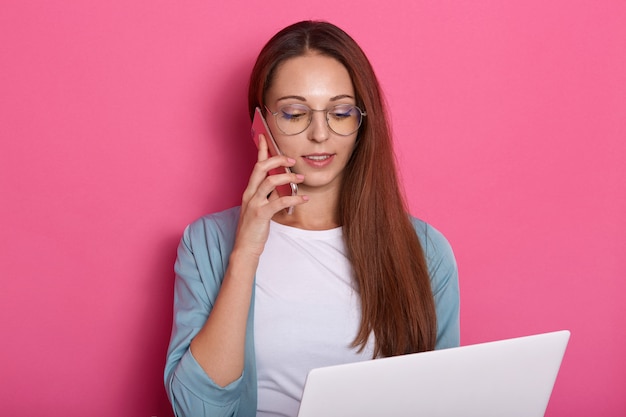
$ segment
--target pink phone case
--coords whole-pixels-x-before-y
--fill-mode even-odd
[[[263,134],[268,145],[268,149],[271,156],[282,155],[270,131],[259,107],[256,107],[251,132],[253,139],[258,149],[259,143],[259,135]],[[293,196],[297,195],[298,187],[297,189],[297,184],[289,183],[276,187],[279,196]],[[270,171],[268,175],[272,175],[286,173],[291,173],[290,167],[280,167]]]

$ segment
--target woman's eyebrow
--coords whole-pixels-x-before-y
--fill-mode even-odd
[[[307,101],[305,97],[296,95],[288,95],[278,98],[276,101],[278,102],[284,100],[291,99],[295,99],[300,101],[305,102]],[[355,98],[351,95],[347,94],[342,94],[335,96],[331,97],[329,101],[334,102],[332,101],[337,101],[346,98],[353,99]]]
[[[330,99],[330,101],[337,101],[345,98],[354,99],[354,97],[348,94],[340,94],[342,95],[335,96]]]
[[[294,95],[289,95],[278,98],[276,101],[280,101],[290,99],[294,99],[305,102],[307,101],[305,97]]]

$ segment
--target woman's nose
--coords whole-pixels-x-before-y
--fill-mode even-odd
[[[308,130],[309,130],[308,135],[310,140],[318,141],[319,142],[324,141],[328,139],[330,134],[329,129],[326,118],[326,112],[324,111],[314,112],[313,111],[311,123]]]

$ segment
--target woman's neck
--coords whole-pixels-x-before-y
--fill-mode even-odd
[[[294,207],[293,214],[287,214],[286,211],[281,211],[274,215],[273,220],[284,225],[307,230],[327,230],[341,226],[338,215],[338,194],[325,192],[319,193],[306,191],[306,195],[309,196],[309,201],[305,204]]]

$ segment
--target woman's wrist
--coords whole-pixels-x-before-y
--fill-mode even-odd
[[[238,279],[247,277],[251,279],[254,278],[259,261],[260,254],[257,254],[253,251],[242,248],[234,248],[230,256],[228,270],[227,274]]]

